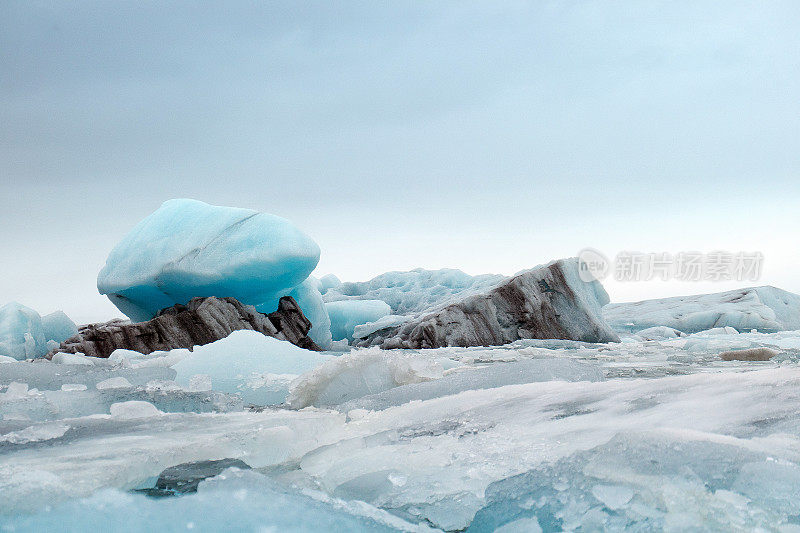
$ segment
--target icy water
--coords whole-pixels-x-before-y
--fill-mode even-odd
[[[370,349],[330,358],[298,377],[284,371],[258,377],[238,375],[244,395],[214,389],[215,375],[180,385],[176,382],[175,353],[106,361],[8,362],[0,365],[0,531],[429,531],[621,531],[800,531],[800,332],[732,334],[712,331],[682,338],[595,345],[564,341],[521,341],[504,347],[388,352]],[[135,490],[153,487],[162,470],[190,461],[238,458],[252,469],[229,469],[200,483],[196,493],[155,499]],[[720,351],[764,346],[781,352],[768,362],[721,361]],[[258,406],[242,398],[262,398]]]

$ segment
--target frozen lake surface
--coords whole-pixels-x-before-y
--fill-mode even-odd
[[[0,365],[0,530],[205,531],[234,530],[259,531],[486,531],[635,530],[800,531],[800,332],[735,334],[730,328],[647,341],[631,335],[622,343],[588,344],[569,341],[521,341],[501,347],[398,351],[371,349],[311,357],[294,366],[289,353],[262,343],[257,348],[269,362],[256,372],[227,374],[219,359],[210,364],[183,349],[143,356],[120,352],[108,360],[6,361]],[[163,470],[186,462],[239,458],[251,469],[229,469],[199,482],[197,491],[159,499],[147,494]],[[766,346],[780,353],[768,361],[722,361],[719,352]],[[243,338],[237,338],[228,353],[241,355]],[[216,348],[224,362],[225,344]]]

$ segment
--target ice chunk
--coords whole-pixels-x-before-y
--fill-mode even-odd
[[[111,364],[120,364],[124,366],[129,366],[131,361],[142,360],[146,358],[146,354],[132,350],[118,348],[111,353],[107,359]]]
[[[501,275],[490,274],[471,276],[457,269],[432,270],[416,269],[411,271],[399,272],[387,272],[365,282],[347,282],[336,285],[330,281],[331,286],[325,294],[325,302],[354,299],[361,300],[381,300],[389,304],[394,314],[406,314],[419,312],[444,303],[454,297],[464,297],[469,293],[487,289],[505,278]]]
[[[727,326],[717,327],[699,331],[696,336],[726,335],[736,335],[740,332],[733,327]]]
[[[277,374],[286,374],[297,375],[312,369],[328,360],[331,356],[302,349],[288,342],[275,339],[253,331],[243,330],[234,332],[228,337],[207,345],[199,346],[172,367],[177,373],[175,381],[185,387],[189,387],[194,376],[199,375],[208,376],[214,390],[229,393],[239,393],[246,402],[261,405],[277,404],[282,402],[288,392],[288,382],[283,379],[281,387],[274,388],[275,381],[264,375]]]
[[[29,388],[28,383],[12,382],[8,384],[5,392],[1,394],[3,395],[1,399],[6,401],[13,400],[25,398],[29,395]]]
[[[390,306],[382,300],[345,300],[328,303],[326,306],[330,320],[333,340],[353,340],[354,331],[357,326],[376,321],[390,314],[391,310]]]
[[[353,339],[359,339],[364,338],[378,331],[385,329],[391,329],[401,325],[413,319],[414,315],[387,315],[373,322],[358,325],[354,328],[353,335]]]
[[[425,382],[401,385],[382,392],[373,393],[340,405],[338,409],[345,411],[356,409],[379,410],[413,401],[421,401],[455,394],[469,390],[489,389],[508,385],[558,380],[575,382],[582,381],[600,381],[604,379],[602,368],[595,364],[567,359],[534,359],[507,363],[502,363],[455,369],[439,379]]]
[[[98,359],[94,358],[88,357],[81,353],[72,353],[60,352],[53,355],[52,360],[53,363],[67,365],[74,365],[93,366],[98,363]]]
[[[316,243],[285,219],[268,214],[244,209],[213,206],[195,200],[178,199],[165,202],[160,208],[142,221],[114,247],[98,277],[98,289],[134,321],[149,320],[160,310],[178,303],[185,304],[193,297],[204,296],[233,297],[246,304],[257,305],[275,300],[305,280],[318,264],[320,250]]]
[[[688,352],[705,353],[737,350],[742,349],[748,349],[754,347],[756,343],[752,340],[734,331],[734,333],[726,333],[719,331],[710,330],[690,335],[683,345],[683,349]]]
[[[468,531],[496,531],[504,525],[535,517],[544,531],[580,530],[633,531],[655,531],[696,529],[701,523],[704,530],[767,530],[793,520],[800,510],[800,503],[793,496],[800,488],[800,467],[789,461],[776,461],[752,442],[718,435],[670,430],[657,430],[638,433],[622,433],[607,443],[568,458],[492,484],[486,490],[487,505],[477,513]]]
[[[73,391],[83,391],[87,390],[87,386],[83,384],[78,384],[66,383],[61,385],[61,390],[66,392]]]
[[[0,436],[0,443],[24,444],[34,442],[39,442],[58,438],[63,436],[71,427],[67,425],[58,423],[48,423],[36,426],[29,426],[21,430],[7,433]]]
[[[54,341],[59,344],[78,333],[78,328],[74,322],[62,311],[56,311],[41,318],[45,338],[49,341]]]
[[[593,487],[591,493],[609,509],[613,510],[617,510],[625,506],[633,498],[633,490],[627,486],[617,485],[610,485],[600,484]]]
[[[656,326],[644,329],[637,332],[638,337],[644,340],[659,340],[682,337],[686,335],[683,332],[666,326]]]
[[[0,354],[20,360],[30,358],[42,357],[47,351],[46,345],[47,339],[44,333],[41,318],[37,312],[16,302],[12,302],[0,307]]]
[[[608,304],[603,309],[603,316],[615,329],[634,332],[655,326],[667,326],[688,333],[692,333],[717,327],[729,326],[741,331],[756,329],[760,331],[776,331],[800,329],[800,296],[771,286],[762,286],[719,293],[649,300],[637,302]]]
[[[95,390],[81,389],[36,391],[32,389],[24,394],[9,398],[0,392],[0,412],[5,420],[55,421],[61,419],[108,413],[112,404],[130,401],[142,401],[150,403],[163,412],[220,412],[241,411],[244,406],[242,401],[237,397],[214,391],[185,391],[176,387],[160,389],[153,386]]]
[[[79,365],[63,365],[40,359],[33,363],[21,362],[5,365],[0,373],[0,387],[7,385],[12,382],[26,382],[33,388],[52,391],[61,390],[62,384],[79,385],[94,389],[96,384],[111,377],[123,377],[135,386],[141,386],[154,379],[173,379],[176,373],[167,365],[163,366],[151,365],[135,368],[111,364],[103,364],[107,360],[99,360],[100,364],[87,366]],[[148,356],[150,360],[167,359],[157,354],[150,356],[137,355],[143,358]]]
[[[338,277],[332,274],[328,274],[319,279],[319,288],[320,292],[324,294],[330,289],[338,289],[342,284]]]
[[[96,388],[99,390],[114,389],[125,388],[129,388],[133,385],[125,378],[120,376],[116,376],[102,381],[96,384]]]
[[[162,414],[153,404],[143,401],[126,401],[124,402],[115,403],[110,406],[110,412],[112,417],[120,419],[133,419],[154,417]]]
[[[77,333],[77,327],[61,310],[42,317],[34,310],[15,302],[0,307],[0,356],[10,357],[19,360],[42,357],[54,346]]]
[[[404,384],[421,382],[440,377],[443,372],[442,366],[434,361],[416,358],[402,354],[388,353],[377,348],[356,351],[330,360],[313,371],[305,374],[292,384],[287,403],[293,408],[302,408],[310,405],[319,406],[333,406],[368,394],[372,394]]]
[[[800,465],[787,461],[780,461],[768,457],[766,460],[749,462],[742,466],[737,478],[734,482],[732,488],[758,506],[796,517],[800,512],[800,503],[796,497],[800,490]]]
[[[313,498],[309,495],[289,491],[263,475],[249,470],[227,469],[217,476],[200,482],[197,493],[175,498],[155,498],[113,490],[101,491],[88,498],[63,503],[36,514],[14,516],[4,520],[4,524],[10,531],[85,531],[91,525],[98,525],[96,529],[106,531],[240,531],[277,532],[281,531],[304,532],[328,531],[353,532],[425,532],[431,529],[407,522],[366,504],[354,504],[334,499]],[[42,472],[28,474],[23,493],[21,481],[15,480],[16,493],[35,495],[36,484],[49,491],[68,492],[56,475]]]

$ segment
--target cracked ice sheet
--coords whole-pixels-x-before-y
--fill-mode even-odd
[[[658,428],[677,428],[749,438],[780,432],[798,435],[800,398],[800,369],[782,368],[740,373],[700,374],[657,379],[575,383],[553,382],[516,385],[483,391],[471,391],[444,398],[412,403],[378,412],[349,413],[354,419],[345,427],[351,438],[310,453],[300,461],[301,470],[331,494],[348,499],[360,499],[405,516],[420,516],[445,529],[463,529],[482,505],[485,487],[491,482],[605,443],[619,432]],[[788,454],[798,441],[794,436],[788,449],[777,449],[773,452]]]
[[[700,431],[715,450],[721,439],[737,438],[746,446],[758,446],[783,463],[795,466],[800,430],[797,353],[799,333],[729,334],[722,332],[652,342],[594,345],[564,341],[521,341],[505,347],[403,351],[408,357],[475,367],[529,359],[571,359],[601,366],[608,381],[592,383],[541,382],[475,391],[410,403],[378,412],[307,409],[300,412],[274,408],[258,413],[169,413],[143,419],[124,420],[109,417],[107,403],[89,404],[84,397],[102,380],[123,375],[134,385],[171,377],[167,369],[75,367],[45,363],[14,363],[0,367],[0,388],[24,382],[44,390],[73,395],[82,415],[43,417],[40,422],[9,420],[2,422],[4,442],[0,443],[0,514],[40,510],[59,501],[85,497],[107,488],[128,490],[176,463],[237,456],[287,487],[316,490],[350,502],[366,501],[414,522],[421,520],[447,529],[465,527],[476,512],[488,504],[483,494],[490,484],[583,453],[593,456],[617,435],[646,430]],[[721,362],[716,355],[720,349],[774,346],[785,352],[769,362]],[[143,399],[132,388],[93,392],[120,395],[114,401]],[[621,482],[612,479],[597,493],[612,502]],[[183,392],[164,389],[163,412]],[[673,482],[676,502],[693,496]],[[6,401],[27,403],[40,397],[28,390],[26,398]],[[75,384],[89,385],[89,392],[73,388]],[[656,476],[653,483],[671,482]],[[726,499],[738,502],[738,492]]]
[[[120,420],[109,415],[94,415],[61,421],[70,428],[60,437],[49,438],[46,447],[30,441],[15,445],[13,441],[0,448],[0,491],[4,496],[0,501],[0,515],[17,512],[33,511],[66,499],[87,496],[102,488],[131,489],[146,479],[156,476],[167,467],[184,462],[232,457],[241,458],[253,467],[268,466],[295,458],[329,441],[327,437],[343,426],[344,415],[330,412],[312,412],[267,411],[260,413],[245,412],[217,414],[171,413],[152,417]],[[51,490],[30,491],[25,488],[38,485],[45,478]]]
[[[271,410],[261,413],[165,414],[149,419],[120,421],[99,415],[62,421],[71,429],[42,447],[31,443],[7,446],[0,457],[2,512],[35,510],[63,499],[87,496],[100,489],[110,487],[128,489],[175,463],[236,456],[285,484],[318,489],[339,499],[364,501],[413,521],[422,520],[444,529],[463,529],[484,504],[484,492],[488,484],[606,443],[618,433],[659,428],[675,428],[756,440],[778,432],[789,435],[769,442],[772,455],[796,462],[800,427],[800,370],[795,365],[747,372],[726,372],[647,379],[619,379],[603,382],[542,382],[475,391],[394,407],[378,412],[352,411],[349,416],[330,410],[308,409],[300,411]],[[30,485],[45,487],[37,493]]]

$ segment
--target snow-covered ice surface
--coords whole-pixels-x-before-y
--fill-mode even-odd
[[[608,304],[603,309],[603,316],[615,330],[635,331],[656,326],[666,326],[688,333],[728,326],[744,332],[753,329],[765,332],[800,329],[800,296],[771,286],[760,286],[718,293],[649,300],[637,302]]]
[[[373,348],[342,355],[312,354],[307,359],[273,338],[262,344],[244,334],[191,352],[176,350],[143,356],[121,350],[91,364],[18,361],[0,363],[0,530],[27,531],[84,530],[123,531],[233,530],[366,531],[494,531],[631,530],[798,531],[800,517],[800,332],[738,333],[729,327],[681,337],[667,329],[622,338],[623,343],[591,344],[572,341],[525,340],[501,347],[383,351]],[[236,457],[253,470],[230,470],[200,483],[198,493],[156,500],[132,490],[151,486],[162,470],[181,463]],[[719,352],[766,346],[780,353],[768,361],[722,361]],[[257,377],[280,393],[246,398]]]

